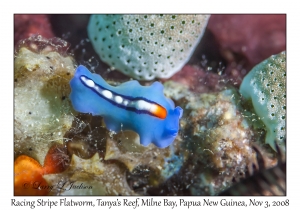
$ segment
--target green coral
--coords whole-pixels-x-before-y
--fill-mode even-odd
[[[259,64],[252,69],[244,79],[240,87],[240,92],[246,100],[251,100],[256,113],[257,113],[266,126],[267,131],[266,138],[265,142],[268,143],[275,151],[275,144],[277,143],[281,148],[285,148],[284,144],[284,140],[286,135],[286,56],[285,51],[275,55],[274,55]]]

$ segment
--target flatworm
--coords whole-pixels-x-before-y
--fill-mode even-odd
[[[113,131],[118,132],[122,130],[132,130],[138,133],[140,137],[140,144],[147,146],[152,143],[161,148],[169,146],[178,134],[179,126],[179,121],[182,116],[183,111],[181,107],[175,107],[172,100],[164,96],[163,91],[163,85],[159,82],[155,82],[150,86],[142,86],[135,80],[126,82],[118,86],[111,86],[99,75],[91,72],[85,67],[81,65],[77,67],[74,77],[70,82],[71,90],[70,98],[74,109],[79,112],[84,113],[90,113],[93,115],[99,115],[103,117],[107,128]]]

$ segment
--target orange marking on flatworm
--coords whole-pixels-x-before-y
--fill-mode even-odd
[[[167,115],[167,112],[165,108],[159,105],[155,104],[154,107],[155,105],[155,110],[153,110],[153,114],[157,117],[161,119],[165,119]]]

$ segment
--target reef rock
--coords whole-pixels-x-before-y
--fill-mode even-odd
[[[245,174],[252,165],[257,165],[256,160],[256,154],[252,147],[255,138],[257,143],[263,134],[254,132],[252,124],[244,116],[243,109],[240,105],[240,96],[233,88],[216,93],[202,94],[198,96],[190,97],[189,101],[186,105],[186,118],[190,120],[183,127],[185,137],[183,141],[186,148],[190,154],[183,168],[190,168],[193,175],[195,173],[193,183],[186,183],[189,185],[191,194],[196,195],[213,195],[232,185],[233,180],[238,180],[246,175]]]

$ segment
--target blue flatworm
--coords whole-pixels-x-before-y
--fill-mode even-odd
[[[175,107],[172,100],[164,96],[163,91],[163,85],[159,82],[155,82],[150,86],[142,86],[135,80],[126,82],[118,86],[111,86],[99,75],[91,72],[85,67],[81,65],[76,69],[75,75],[70,82],[71,90],[70,98],[73,106],[76,111],[84,113],[90,113],[93,115],[99,115],[103,117],[107,128],[118,133],[121,130],[132,130],[138,133],[140,137],[140,143],[145,146],[152,143],[161,148],[169,146],[178,134],[179,125],[179,121],[182,116],[183,111],[181,107]]]

